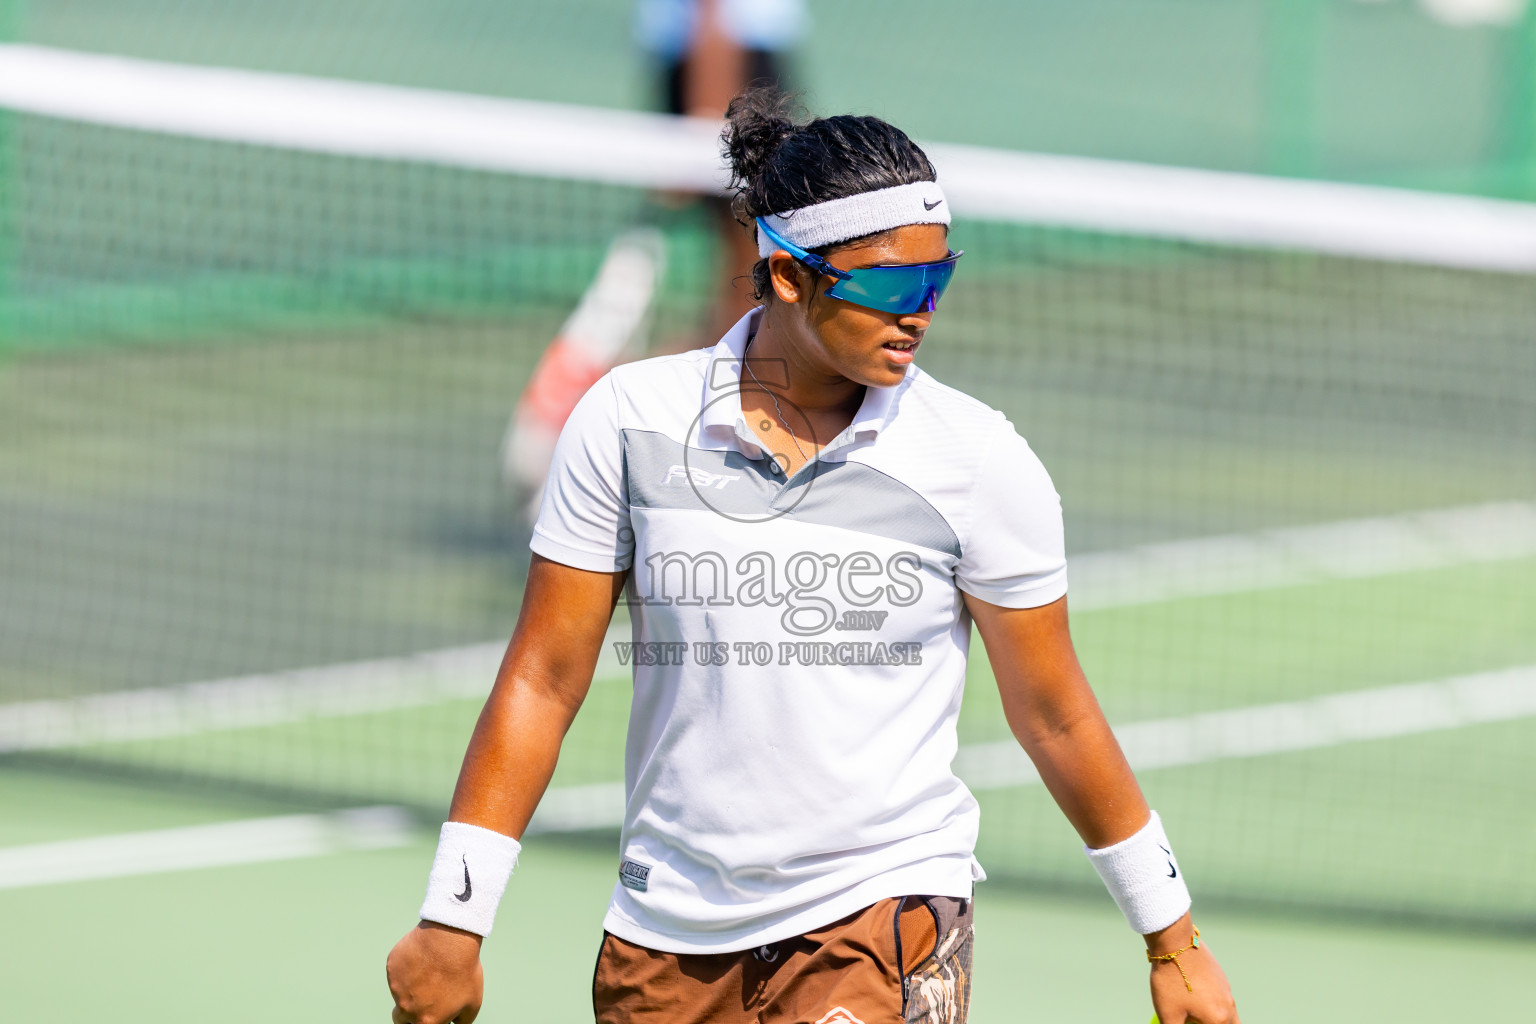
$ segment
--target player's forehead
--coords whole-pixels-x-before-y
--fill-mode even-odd
[[[949,251],[946,226],[941,224],[916,224],[899,227],[836,247],[827,256],[837,266],[846,270],[885,265],[935,262],[945,259]]]

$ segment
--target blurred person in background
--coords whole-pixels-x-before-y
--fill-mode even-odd
[[[536,514],[557,437],[579,398],[604,373],[644,343],[652,296],[664,272],[665,237],[653,227],[640,227],[615,238],[592,284],[536,366],[511,418],[502,445],[503,474],[530,523]],[[785,57],[809,27],[804,0],[638,0],[634,35],[649,56],[658,105],[668,114],[717,120],[723,118],[730,99],[749,86],[785,87]],[[702,201],[714,225],[719,248],[714,295],[699,338],[670,339],[656,351],[677,351],[713,343],[756,304],[748,272],[758,256],[751,232],[737,222],[723,196],[669,195],[656,197],[671,208]]]
[[[747,87],[767,85],[783,89],[787,80],[785,54],[802,36],[808,23],[803,0],[639,0],[636,38],[654,58],[663,109],[672,114],[719,120],[724,117],[729,101]],[[756,304],[748,272],[758,257],[752,233],[737,222],[726,199],[717,195],[703,198],[717,224],[725,261],[705,335],[710,345]]]

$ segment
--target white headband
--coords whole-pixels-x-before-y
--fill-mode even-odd
[[[942,191],[936,182],[925,181],[867,192],[764,217],[769,226],[785,240],[808,250],[912,224],[951,224],[950,210]],[[758,232],[759,255],[766,258],[777,248],[762,232]]]

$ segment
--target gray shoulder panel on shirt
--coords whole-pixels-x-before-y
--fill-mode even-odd
[[[947,521],[916,489],[864,463],[846,461],[822,464],[816,476],[797,479],[775,505],[793,507],[788,516],[796,520],[885,537],[959,557],[961,553],[958,537]]]
[[[623,432],[624,461],[630,503],[635,508],[710,511],[740,521],[765,521],[781,517],[796,521],[831,526],[916,545],[960,557],[959,539],[945,518],[916,490],[883,472],[859,462],[823,462],[785,487],[763,460],[752,460],[735,451],[713,451],[690,447],[657,432],[626,428]]]

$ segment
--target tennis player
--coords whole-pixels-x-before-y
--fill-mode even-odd
[[[838,116],[798,124],[775,94],[754,91],[732,102],[726,136],[740,211],[756,228],[758,306],[712,348],[616,367],[585,394],[561,435],[531,546],[535,554],[516,631],[470,743],[416,927],[397,944],[386,965],[398,1023],[472,1022],[483,1000],[478,954],[567,730],[585,696],[612,612],[623,595],[633,620],[634,695],[626,751],[627,803],[615,884],[594,974],[593,1009],[600,1024],[868,1024],[965,1022],[970,997],[978,803],[951,770],[973,621],[987,648],[1008,720],[1132,927],[1146,937],[1153,1005],[1165,1024],[1237,1022],[1227,979],[1193,924],[1185,880],[1159,817],[1149,809],[1080,669],[1069,637],[1060,499],[1039,460],[1002,414],[932,379],[914,361],[961,254],[948,248],[949,205],[927,156],[899,130],[874,117]]]

